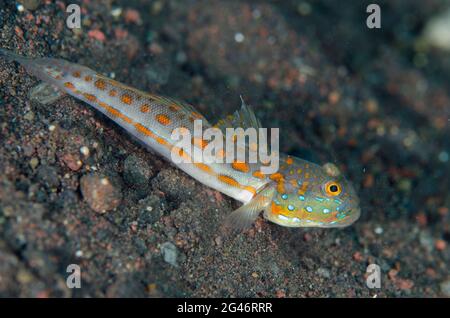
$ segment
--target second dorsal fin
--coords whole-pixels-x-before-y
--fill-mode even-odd
[[[220,120],[213,126],[220,129],[225,133],[225,128],[243,128],[244,130],[251,127],[257,129],[261,127],[260,121],[258,120],[250,106],[246,104],[241,95],[241,109],[237,110],[232,114],[227,116],[223,119]]]

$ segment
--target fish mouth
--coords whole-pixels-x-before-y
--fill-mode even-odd
[[[341,227],[345,227],[350,225],[357,221],[359,218],[361,213],[361,209],[358,207],[350,209],[349,209],[347,213],[346,213],[348,216],[346,220],[340,224]]]
[[[342,228],[347,227],[351,225],[359,219],[361,213],[361,209],[358,207],[354,208],[353,208],[346,210],[345,214],[348,216],[340,222],[325,225],[324,227],[335,228]]]

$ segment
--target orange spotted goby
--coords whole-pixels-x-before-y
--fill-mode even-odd
[[[320,165],[290,156],[280,155],[280,168],[277,172],[265,175],[261,171],[261,164],[240,162],[224,163],[211,163],[195,162],[174,164],[179,168],[202,183],[242,202],[242,206],[229,215],[226,223],[236,228],[249,227],[263,210],[265,218],[279,225],[291,227],[342,227],[350,225],[360,217],[359,200],[351,183],[346,180],[336,166],[331,163]],[[193,132],[194,120],[201,120],[204,130],[213,126],[191,106],[166,97],[145,93],[106,77],[86,67],[59,59],[47,58],[29,58],[18,55],[4,49],[0,49],[0,55],[7,59],[19,62],[29,73],[90,105],[111,119],[141,141],[145,145],[171,161],[171,153],[175,150],[182,157],[191,157],[191,153],[179,148],[171,138],[172,131],[176,128],[183,128]],[[241,121],[247,122],[248,126],[259,128],[259,122],[250,108],[242,102],[242,108],[233,115]],[[208,141],[191,139],[193,147],[203,148]],[[233,121],[222,120],[222,126]]]

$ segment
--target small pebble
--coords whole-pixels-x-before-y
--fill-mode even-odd
[[[112,182],[106,177],[101,176],[98,174],[92,174],[88,175],[85,175],[81,178],[80,183],[81,192],[85,201],[87,202],[91,209],[98,213],[104,213],[111,210],[115,209],[121,203],[122,197],[121,189],[117,182]]]
[[[106,37],[102,31],[98,30],[90,30],[88,33],[88,35],[89,37],[97,40],[101,42],[104,42],[106,39]]]
[[[34,170],[37,166],[39,163],[39,162],[38,158],[34,157],[30,160],[30,162],[29,163],[31,168]]]
[[[322,277],[325,278],[330,278],[331,276],[331,274],[329,270],[325,268],[320,268],[317,270],[317,274]]]
[[[73,171],[77,171],[82,167],[83,163],[79,159],[77,155],[73,155],[69,153],[65,154],[64,154],[61,159],[69,169]]]
[[[379,226],[375,228],[374,232],[379,235],[381,235],[383,232],[383,228]]]
[[[178,254],[178,250],[176,246],[173,243],[169,242],[165,242],[160,246],[161,253],[165,262],[175,267],[178,267],[177,260]]]
[[[86,157],[88,157],[90,153],[90,151],[88,147],[87,146],[83,146],[80,148],[80,152]]]
[[[234,37],[235,41],[239,43],[242,43],[243,42],[245,38],[243,34],[239,32],[235,34]]]
[[[439,239],[435,241],[435,246],[437,250],[441,251],[445,250],[446,246],[446,242],[444,240],[440,239]]]
[[[112,10],[111,10],[110,14],[115,18],[118,18],[122,13],[122,8],[118,7],[120,8],[116,8]]]
[[[124,14],[124,16],[125,22],[130,23],[141,24],[142,22],[140,15],[140,14],[137,10],[131,9],[127,9]]]
[[[32,121],[34,118],[34,113],[31,111],[29,112],[24,115],[24,119],[29,120],[27,121]]]

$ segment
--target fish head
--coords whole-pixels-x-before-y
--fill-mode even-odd
[[[271,221],[280,225],[291,227],[347,227],[356,221],[360,215],[359,199],[353,186],[341,173],[333,163],[327,163],[322,166],[289,156],[285,163],[281,164],[276,177],[272,177],[273,185],[276,189],[273,199],[264,212],[264,216]]]

